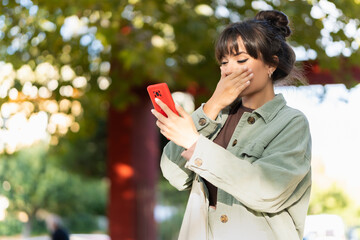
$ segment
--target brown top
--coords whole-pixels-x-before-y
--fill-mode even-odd
[[[237,102],[230,110],[228,117],[224,125],[216,137],[213,142],[217,144],[226,149],[233,134],[237,125],[241,118],[244,112],[251,112],[254,110],[243,106],[241,101]],[[209,202],[210,206],[216,206],[217,200],[217,187],[213,185],[205,179],[203,179],[205,183],[209,193]],[[194,152],[196,145],[196,143],[186,150],[181,154],[185,159],[189,160]]]
[[[230,109],[229,115],[224,125],[217,136],[216,137],[213,142],[216,143],[226,149],[233,134],[237,125],[241,118],[244,112],[251,112],[254,110],[243,106],[241,101],[240,101]],[[204,181],[207,187],[209,194],[209,205],[212,206],[216,206],[217,200],[217,187],[213,185],[205,179],[204,180]]]

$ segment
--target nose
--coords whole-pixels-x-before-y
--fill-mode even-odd
[[[232,63],[230,62],[226,63],[228,64],[222,65],[221,64],[220,71],[221,69],[221,74],[225,74],[225,76],[227,76],[231,74],[235,69]]]

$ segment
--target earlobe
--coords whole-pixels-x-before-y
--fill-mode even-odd
[[[268,70],[268,77],[271,78],[272,76],[272,75],[276,69],[276,67],[274,67],[270,66]]]
[[[268,74],[269,78],[271,78],[273,73],[277,68],[277,67],[279,60],[278,56],[274,55],[273,57],[275,63],[276,61],[276,65],[270,66],[269,65]]]

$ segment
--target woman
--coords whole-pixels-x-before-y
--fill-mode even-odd
[[[299,111],[288,107],[282,95],[275,95],[273,85],[278,81],[291,78],[294,72],[295,54],[285,40],[291,33],[287,16],[280,11],[260,11],[254,19],[229,25],[221,34],[216,45],[216,57],[220,64],[221,78],[211,98],[190,116],[180,106],[176,107],[181,116],[175,114],[161,101],[156,101],[166,113],[168,118],[153,110],[160,132],[171,141],[165,146],[161,160],[161,167],[164,177],[179,190],[192,189],[180,233],[179,239],[268,239],[285,240],[302,239],[305,218],[307,211],[311,186],[311,140],[307,118]]]

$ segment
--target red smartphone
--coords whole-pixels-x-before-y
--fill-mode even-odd
[[[155,99],[156,98],[160,99],[163,102],[175,113],[179,115],[175,107],[175,104],[167,84],[165,83],[158,83],[160,84],[155,84],[147,86],[147,90],[153,105],[156,111],[160,112],[162,114],[167,118],[167,114],[160,108],[158,104],[156,104]]]

